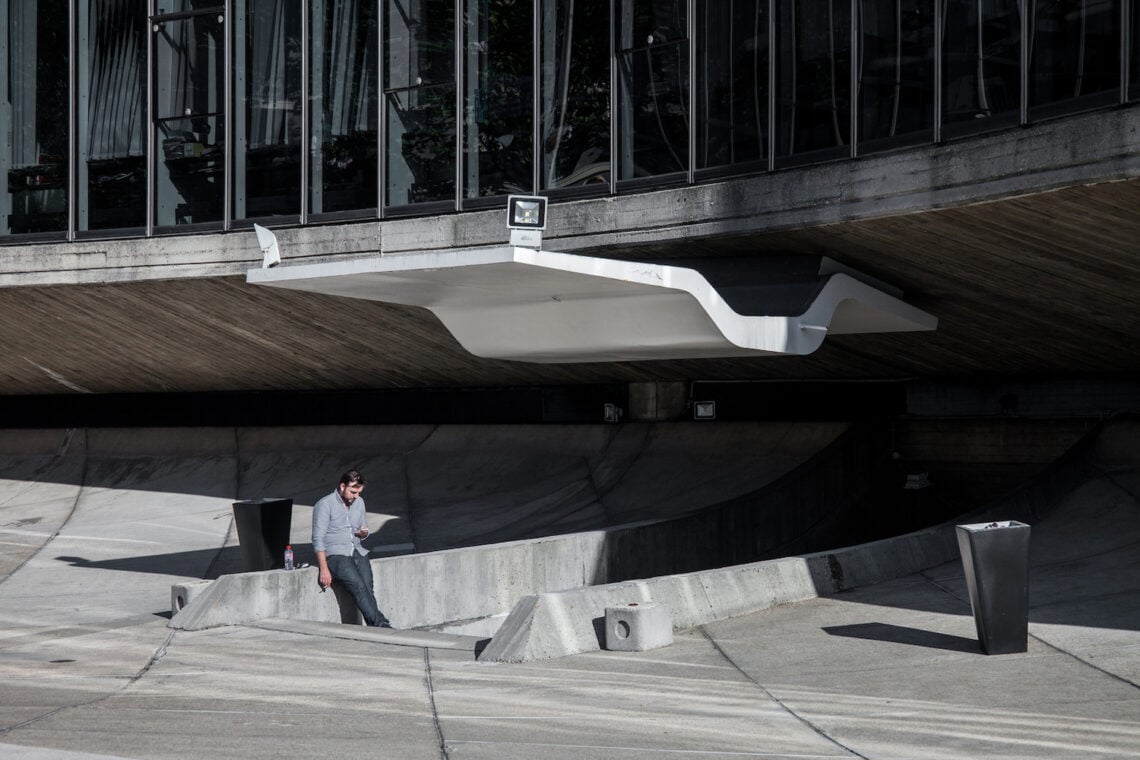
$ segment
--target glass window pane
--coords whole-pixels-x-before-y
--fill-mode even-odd
[[[780,0],[777,4],[778,51],[777,70],[777,156],[790,157],[824,151],[819,157],[845,155],[850,135],[850,3],[846,0],[828,0],[824,3],[803,3],[796,0]]]
[[[687,4],[684,0],[624,0],[619,8],[618,31],[620,53],[619,64],[618,123],[619,179],[632,179],[688,170],[689,99],[688,52],[686,13]]]
[[[155,42],[155,225],[164,226],[217,222],[222,219],[225,144],[222,113],[224,105],[223,20],[218,14],[211,13],[158,23],[153,31]]]
[[[464,198],[533,192],[533,35],[532,4],[511,0],[467,0],[464,17],[465,51],[464,128]]]
[[[967,130],[984,128],[987,120],[1003,115],[1014,116],[1018,115],[1020,99],[1019,64],[1020,15],[1017,0],[993,0],[983,3],[978,0],[945,0],[943,39],[943,118],[946,125],[962,124]]]
[[[299,214],[301,195],[301,4],[287,0],[249,0],[235,3],[238,29],[235,33],[235,129],[238,139],[235,149],[234,218],[249,218]]]
[[[1120,8],[1117,0],[1035,0],[1033,4],[1030,89],[1030,106],[1036,106],[1068,100],[1075,100],[1100,93],[1114,93],[1120,86],[1120,37],[1119,30]]]
[[[610,169],[610,28],[605,21],[609,14],[609,0],[544,0],[542,7],[542,93],[541,98],[543,162],[542,181],[543,188],[560,188],[578,185],[608,184]]]
[[[768,110],[768,69],[769,61],[767,0],[703,0],[698,4],[697,123],[697,169],[761,161],[766,157]]]
[[[454,0],[388,0],[385,21],[385,88],[389,90],[423,85],[453,82],[455,74],[454,48],[455,18]]]
[[[397,206],[436,201],[455,201],[456,197],[456,104],[454,47],[455,7],[452,0],[388,0],[386,4],[384,52],[385,89],[385,206]]]
[[[687,39],[687,3],[682,0],[621,0],[623,8],[621,18],[622,49],[628,49],[652,42],[681,41]]]
[[[1,10],[7,46],[6,77],[1,85],[3,96],[0,112],[0,133],[6,137],[0,148],[0,165],[7,177],[7,192],[0,197],[0,233],[19,233],[66,232],[68,225],[68,158],[69,24],[68,3],[62,0],[12,0]]]
[[[225,12],[223,3],[213,0],[157,0],[156,5],[156,15],[162,15],[200,11],[215,11],[219,13]],[[143,2],[138,5],[145,5]]]
[[[386,185],[387,205],[397,206],[436,201],[455,201],[455,91],[453,86],[422,87],[391,93],[387,96],[387,170]]]
[[[1130,13],[1131,22],[1130,39],[1130,48],[1129,75],[1130,89],[1129,97],[1133,100],[1140,99],[1140,0],[1129,0],[1131,4]]]
[[[145,6],[132,0],[90,0],[81,5],[83,17],[80,21],[82,68],[79,102],[80,132],[78,150],[79,190],[77,215],[78,229],[85,230],[142,227],[146,224],[145,119],[146,97],[146,39],[147,20]]]
[[[310,99],[312,106],[312,154],[310,158],[310,211],[316,213],[377,208],[377,109],[378,45],[375,3],[365,0],[313,3],[311,26],[312,41]]]
[[[932,135],[935,96],[934,79],[934,0],[860,0],[861,58],[859,65],[859,137],[861,142],[889,141],[893,138],[921,133]]]

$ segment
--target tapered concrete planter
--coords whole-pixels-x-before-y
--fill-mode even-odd
[[[293,499],[258,499],[233,502],[233,509],[238,535],[244,571],[251,572],[284,568],[284,550],[290,538]]]
[[[1017,520],[963,525],[957,525],[957,538],[980,645],[986,655],[1027,652],[1028,636],[1028,583],[1030,526]]]

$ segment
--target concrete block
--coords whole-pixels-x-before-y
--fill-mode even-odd
[[[605,645],[608,650],[617,651],[643,651],[667,646],[673,643],[672,615],[669,608],[656,602],[637,602],[619,606],[607,607],[605,611]]]
[[[207,588],[214,581],[206,580],[181,583],[172,585],[171,590],[171,608],[172,614],[176,614],[192,602],[196,596]]]

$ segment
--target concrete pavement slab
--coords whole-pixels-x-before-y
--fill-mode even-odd
[[[198,631],[171,631],[155,612],[168,606],[172,574],[206,568],[228,542],[231,496],[213,488],[231,475],[240,482],[243,468],[221,454],[223,435],[181,455],[159,435],[143,443],[167,454],[147,458],[123,442],[105,471],[96,459],[69,520],[62,516],[41,549],[0,584],[0,757],[67,760],[352,754],[401,760],[485,760],[774,757],[966,760],[997,758],[1045,760],[1140,757],[1140,579],[1135,548],[1140,537],[1134,431],[1105,450],[1092,450],[1089,481],[1062,496],[1033,526],[1029,652],[987,657],[979,649],[959,562],[900,579],[676,632],[672,646],[640,653],[597,652],[524,664],[478,663],[465,651],[434,646],[419,633],[393,632],[391,641],[362,630],[333,634],[268,622]],[[61,510],[77,484],[47,482],[25,489],[18,475],[0,487],[13,521],[35,516],[38,495],[49,494]],[[266,487],[276,472],[270,455],[255,468]],[[282,468],[305,466],[301,454],[282,458]],[[111,438],[101,438],[95,447],[109,455]]]

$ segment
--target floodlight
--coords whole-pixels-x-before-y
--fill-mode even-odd
[[[698,401],[693,404],[694,419],[699,420],[710,420],[716,418],[716,405],[715,401]]]
[[[507,226],[511,229],[527,229],[544,230],[546,225],[546,212],[547,198],[539,196],[522,196],[510,195],[508,199],[508,219]]]
[[[542,243],[542,231],[546,225],[546,212],[547,198],[539,196],[517,196],[513,195],[508,197],[508,212],[507,225],[510,230],[510,245],[518,247],[526,247],[541,249]]]

